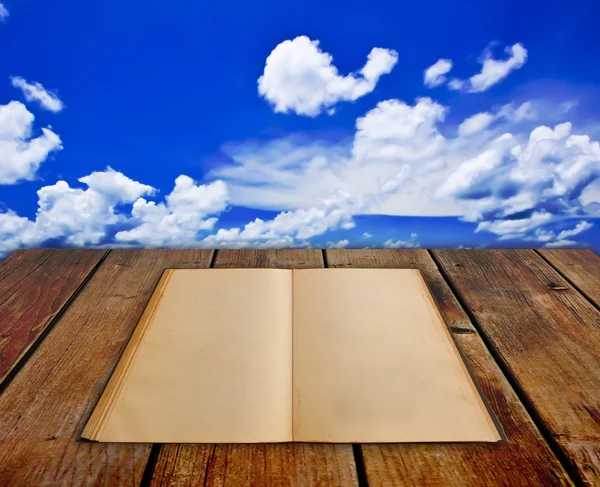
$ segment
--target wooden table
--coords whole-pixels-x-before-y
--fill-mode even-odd
[[[460,486],[600,485],[600,258],[588,250],[362,250],[35,250],[17,251],[0,264],[0,485],[187,485]],[[79,436],[165,268],[248,267],[325,267],[420,268],[460,348],[507,434],[508,444],[383,444],[357,445],[333,444],[193,445],[108,444],[81,441]]]

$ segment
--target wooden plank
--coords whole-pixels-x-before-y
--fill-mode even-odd
[[[419,269],[431,290],[443,316],[476,379],[503,427],[508,439],[506,444],[473,443],[448,444],[366,444],[361,446],[367,480],[370,487],[395,485],[414,486],[445,486],[449,485],[472,486],[523,486],[542,485],[547,486],[572,485],[568,476],[537,429],[521,403],[438,270],[430,255],[424,250],[327,250],[326,255],[330,267],[413,268]]]
[[[545,249],[538,251],[547,261],[574,285],[584,295],[600,309],[600,257],[588,249]]]
[[[0,266],[0,388],[9,374],[50,325],[63,308],[72,298],[106,253],[100,250],[59,250],[37,249],[16,252],[7,257]]]
[[[535,409],[548,434],[573,466],[574,474],[591,485],[600,485],[600,476],[590,456],[594,451],[597,456],[600,440],[600,312],[533,250],[504,250],[476,251],[442,250],[434,252],[463,301],[469,307],[497,358],[508,372],[530,406]],[[584,456],[581,445],[586,445]]]
[[[303,485],[318,486],[348,486],[357,485],[357,475],[351,445],[297,443],[292,444],[226,445],[162,445],[153,476],[151,485],[191,486],[202,485],[269,486]],[[221,268],[241,267],[300,268],[323,267],[322,254],[320,250],[219,250],[214,266]]]
[[[80,434],[102,392],[164,269],[169,267],[180,268],[209,267],[213,251],[205,250],[164,251],[160,250],[115,250],[110,253],[8,386],[0,397],[0,485],[139,485],[150,453],[151,445],[98,443],[80,441]]]

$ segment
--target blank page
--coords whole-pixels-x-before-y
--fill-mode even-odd
[[[294,440],[325,442],[435,442],[458,441],[497,441],[501,438],[463,362],[418,270],[376,269],[327,269],[323,270],[295,270],[293,277],[294,301]]]
[[[224,443],[276,442],[292,440],[292,329],[291,270],[257,269],[166,270],[166,272],[84,432],[83,437],[99,441],[165,443],[173,442]]]

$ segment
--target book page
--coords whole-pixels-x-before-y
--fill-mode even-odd
[[[153,297],[104,394],[82,436],[99,441],[165,443],[239,443],[292,441],[292,306],[291,271],[268,269],[195,269],[191,270],[167,270]]]
[[[325,442],[418,442],[471,441],[497,441],[501,438],[463,362],[419,272],[408,269],[325,269],[321,270],[295,270],[293,277],[294,303],[294,440]]]

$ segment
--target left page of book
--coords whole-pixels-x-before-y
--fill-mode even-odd
[[[187,269],[165,271],[121,359],[83,433],[84,438],[108,442],[188,443],[232,443],[283,442],[292,440],[292,278],[290,270],[262,269]]]

